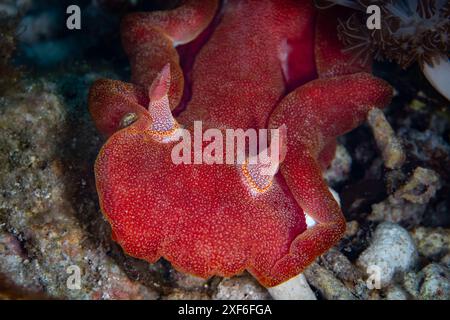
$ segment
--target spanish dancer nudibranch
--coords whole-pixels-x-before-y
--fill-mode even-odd
[[[382,108],[390,103],[392,89],[388,84],[370,74],[370,66],[355,65],[349,55],[343,53],[336,35],[337,11],[317,11],[310,0],[228,0],[221,3],[214,0],[187,0],[174,10],[130,14],[122,23],[123,44],[131,62],[132,76],[131,83],[102,79],[94,83],[89,96],[89,108],[98,129],[107,139],[98,156],[95,166],[95,175],[101,210],[111,225],[114,238],[127,254],[153,263],[162,257],[169,261],[177,270],[206,278],[216,275],[229,277],[247,270],[265,287],[276,286],[298,275],[316,258],[336,243],[346,230],[344,217],[322,177],[322,171],[328,167],[334,156],[337,137],[360,125],[371,108]],[[210,128],[254,129],[283,128],[284,159],[272,176],[262,175],[260,169],[249,164],[175,164],[171,156],[174,147],[179,143],[181,129],[193,132],[195,121],[202,121],[204,133]],[[314,222],[307,226],[305,211]],[[202,149],[206,151],[209,142],[203,142]]]

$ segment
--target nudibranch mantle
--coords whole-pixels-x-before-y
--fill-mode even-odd
[[[178,270],[206,278],[215,275],[229,277],[247,270],[267,287],[275,286],[297,275],[316,258],[339,240],[345,229],[345,219],[322,177],[322,172],[334,157],[336,138],[361,124],[370,108],[382,108],[389,103],[392,91],[389,85],[370,74],[370,67],[352,64],[352,59],[342,52],[335,30],[337,17],[345,12],[316,11],[310,0],[228,0],[221,3],[214,0],[187,0],[173,10],[129,14],[122,23],[122,41],[131,63],[132,75],[131,83],[103,79],[95,82],[89,95],[89,108],[98,130],[108,139],[99,154],[95,166],[95,175],[101,210],[111,225],[114,238],[129,255],[152,262],[164,257]],[[243,129],[286,128],[285,147],[286,152],[277,172],[267,181],[258,176],[258,168],[241,165],[207,164],[173,164],[171,154],[182,129],[192,133],[194,121],[202,121],[203,128],[239,128]],[[123,118],[129,119],[132,113],[133,123],[123,126]]]

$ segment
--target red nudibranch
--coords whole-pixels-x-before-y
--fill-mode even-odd
[[[228,277],[247,270],[267,287],[275,286],[297,275],[317,257],[337,242],[345,231],[345,219],[322,177],[322,170],[329,165],[334,156],[336,137],[351,130],[363,122],[369,109],[385,107],[391,99],[392,89],[388,84],[370,75],[370,67],[353,64],[351,58],[342,52],[335,32],[337,11],[316,11],[311,0],[228,0],[220,3],[216,0],[187,0],[174,10],[129,14],[122,23],[123,44],[131,62],[132,83],[99,79],[90,90],[89,108],[98,130],[108,138],[95,163],[95,174],[101,209],[111,225],[114,238],[129,255],[153,262],[164,256],[178,270],[206,278],[215,275]],[[253,129],[287,127],[285,159],[267,187],[259,189],[244,165],[204,164],[173,164],[170,153],[178,139],[177,130],[182,127],[192,130],[193,122],[201,119],[204,128],[232,128]],[[307,228],[304,211],[308,213],[317,223]],[[131,113],[136,120],[127,126],[122,123]]]

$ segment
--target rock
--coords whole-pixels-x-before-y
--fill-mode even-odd
[[[213,295],[213,300],[264,300],[271,299],[270,295],[266,289],[257,283],[258,282],[248,275],[244,275],[231,278],[224,278],[219,284],[216,289],[216,291]]]
[[[43,289],[37,278],[33,277],[32,266],[21,246],[20,241],[10,234],[9,233],[0,231],[0,273],[16,286],[30,293],[34,293],[41,292]]]
[[[377,300],[381,299],[379,297],[378,290],[369,290],[367,284],[367,283],[364,279],[360,278],[353,283],[351,288],[350,288],[355,296],[362,300],[368,300],[368,299],[373,300]]]
[[[408,300],[408,296],[407,294],[400,286],[396,285],[390,285],[386,290],[386,300]]]
[[[432,263],[425,267],[422,271],[424,277],[422,286],[421,286],[419,295],[420,299],[427,300],[450,300],[450,272],[448,268],[436,263]]]
[[[346,224],[346,230],[344,236],[345,237],[349,238],[355,236],[359,230],[359,223],[355,220],[351,220],[353,221],[348,221]]]
[[[351,263],[345,255],[335,248],[331,248],[330,250],[325,253],[322,257],[322,261],[326,268],[334,273],[337,277],[343,281],[356,282],[360,278],[362,278],[360,271]]]
[[[449,253],[450,253],[450,229],[436,228],[432,228],[418,227],[411,232],[411,234],[416,243],[419,254],[427,258],[435,261],[439,261],[439,259]]]
[[[323,267],[316,263],[312,263],[304,272],[304,273],[309,283],[318,290],[325,299],[332,300],[355,300],[355,297],[352,293],[341,281],[336,278],[332,272]]]
[[[402,145],[391,126],[385,117],[383,111],[377,108],[374,108],[369,112],[367,117],[368,123],[371,128],[378,147],[381,151],[385,166],[390,169],[396,169],[401,167],[406,159],[406,155]]]
[[[335,275],[335,277],[341,281],[351,292],[355,296],[360,299],[367,299],[369,296],[369,291],[366,283],[363,279],[363,273],[354,265],[350,261],[345,255],[335,248],[331,248],[331,249],[321,256],[321,261],[323,266],[324,266]]]
[[[445,126],[442,130],[437,130],[443,132],[436,132],[436,125],[431,125],[428,130],[422,131],[407,127],[403,127],[399,129],[399,134],[405,143],[408,152],[408,156],[423,162],[432,164],[435,171],[440,167],[447,167],[442,169],[448,170],[448,166],[445,166],[444,163],[448,163],[450,155],[450,146],[443,138],[443,134],[445,130]],[[448,121],[444,121],[446,126],[448,126]],[[442,163],[434,163],[437,161]],[[441,116],[438,117],[442,120]]]
[[[414,298],[424,300],[450,300],[450,271],[448,267],[437,263],[431,263],[417,273],[411,272],[406,275],[404,279],[404,285],[406,289]]]
[[[442,258],[440,262],[444,265],[448,267],[446,268],[450,268],[450,253],[448,254],[447,254]]]
[[[414,299],[418,299],[421,279],[420,279],[419,275],[412,271],[405,273],[405,274],[403,278],[403,285],[405,289]]]
[[[314,293],[311,289],[303,274],[300,274],[293,278],[292,278],[285,282],[273,287],[267,289],[274,300],[317,300],[317,299]]]
[[[16,31],[18,23],[15,14],[9,15],[5,10],[5,4],[0,4],[0,80],[0,97],[5,95],[9,91],[15,89],[22,74],[17,67],[14,66],[11,62],[17,46],[17,31]]]
[[[358,258],[357,263],[365,272],[370,267],[380,268],[380,283],[382,287],[389,285],[396,274],[405,272],[414,267],[417,260],[417,251],[414,242],[408,232],[403,228],[396,224],[388,222],[384,222],[377,227],[370,245]]]
[[[410,226],[414,226],[419,225],[422,220],[427,206],[423,204],[418,204],[410,203],[403,199],[396,198],[396,197],[392,195],[380,203],[374,204],[371,206],[372,211],[367,219],[375,222],[388,221],[396,223],[402,223]]]
[[[367,219],[374,221],[389,221],[397,223],[401,222],[410,225],[416,225],[420,223],[428,203],[435,195],[441,186],[439,175],[431,169],[417,167],[409,180],[392,195],[382,202],[372,205],[372,212]]]
[[[450,202],[448,197],[450,170],[450,145],[445,137],[448,135],[449,125],[448,116],[448,108],[442,108],[446,110],[447,114],[434,111],[429,105],[427,113],[433,112],[431,115],[427,114],[411,114],[411,117],[416,117],[425,122],[420,127],[420,131],[415,128],[411,128],[409,124],[399,129],[399,134],[404,142],[408,155],[408,162],[415,163],[433,170],[440,176],[443,187],[430,204],[427,209],[423,222],[428,226],[438,227],[450,224],[450,215],[448,214],[450,207]]]
[[[352,160],[350,155],[343,145],[338,144],[336,149],[336,153],[334,158],[331,164],[329,169],[324,173],[324,178],[330,186],[333,186],[346,180],[347,180],[349,174],[351,169]]]
[[[175,289],[175,290],[166,296],[163,297],[163,300],[208,300],[211,298],[205,293],[201,292],[184,290],[180,289]]]
[[[438,174],[433,170],[420,167],[417,167],[414,171],[412,176],[405,185],[398,190],[395,194],[395,198],[402,198],[412,203],[421,204],[426,204],[434,197],[436,193],[441,187],[440,179]]]
[[[208,280],[202,278],[187,274],[182,273],[177,271],[173,269],[171,269],[171,275],[176,285],[182,289],[189,290],[203,290],[208,288]]]
[[[32,287],[37,281],[42,287],[42,293],[49,297],[63,299],[155,299],[159,297],[159,293],[134,281],[130,280],[119,265],[108,256],[110,234],[96,206],[96,198],[92,175],[92,152],[98,149],[98,138],[93,134],[94,130],[92,126],[78,124],[80,130],[89,136],[73,138],[74,128],[69,127],[70,120],[67,104],[55,93],[55,86],[51,83],[30,81],[21,91],[2,97],[0,101],[0,199],[0,223],[5,231],[16,239],[24,250],[20,252],[14,248],[9,254],[12,266],[19,258],[28,262],[26,277],[20,278],[20,267],[15,275],[8,278],[22,288]],[[68,286],[69,276],[79,274],[79,285]],[[78,156],[70,153],[74,143],[76,147]],[[90,148],[80,148],[80,142],[87,144]],[[15,241],[8,240],[8,248],[13,248],[10,244]],[[96,230],[93,235],[87,229]],[[84,119],[79,113],[77,119]],[[2,267],[8,267],[2,262]]]

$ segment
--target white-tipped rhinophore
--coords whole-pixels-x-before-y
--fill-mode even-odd
[[[262,150],[259,154],[250,156],[246,162],[242,167],[244,175],[252,188],[261,193],[266,191],[271,185],[274,177],[278,170],[281,163],[284,159],[286,154],[287,128],[285,124],[276,129],[271,129],[273,134],[270,145],[266,150]]]
[[[434,88],[450,101],[450,58],[443,56],[438,56],[433,59],[433,66],[429,65],[426,63],[423,64],[422,69],[423,73]]]
[[[148,110],[153,120],[151,130],[160,135],[168,135],[173,133],[177,128],[177,123],[171,112],[168,95],[170,86],[171,77],[170,68],[170,64],[166,64],[164,67],[154,80],[148,91],[149,97],[149,103]]]

